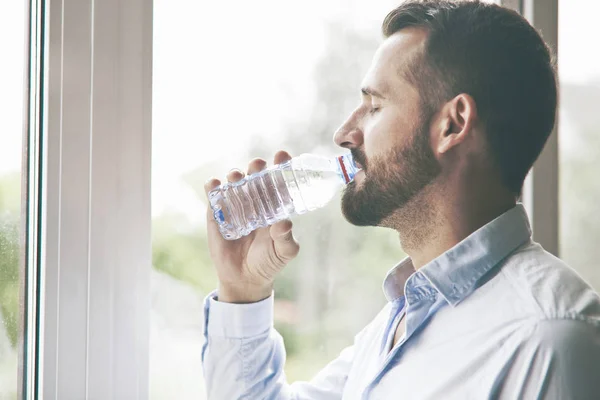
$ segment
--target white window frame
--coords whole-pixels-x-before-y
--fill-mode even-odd
[[[39,235],[40,219],[40,149],[41,113],[43,90],[43,31],[44,27],[42,14],[43,6],[42,1],[32,0],[26,4],[25,62],[26,70],[24,74],[23,99],[23,150],[21,174],[22,178],[21,205],[22,218],[21,229],[21,257],[20,280],[22,284],[20,295],[20,307],[19,344],[20,350],[18,372],[18,398],[25,399],[37,398],[35,391],[36,386],[39,334],[38,317],[39,313],[40,275],[39,251],[40,239]]]
[[[149,327],[149,279],[151,267],[151,213],[150,209],[152,62],[152,0],[38,0],[44,12],[44,84],[42,140],[41,240],[39,249],[41,298],[39,306],[39,345],[35,361],[38,367],[30,387],[25,389],[28,398],[61,399],[148,399]]]

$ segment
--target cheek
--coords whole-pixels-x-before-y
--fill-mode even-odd
[[[389,112],[385,113],[383,112],[374,119],[368,129],[365,130],[364,138],[365,152],[368,158],[375,155],[384,154],[393,149],[397,148],[407,141],[411,136],[410,123],[405,119],[400,117],[397,112]]]

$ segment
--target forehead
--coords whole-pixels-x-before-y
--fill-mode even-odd
[[[404,73],[411,64],[421,53],[423,49],[427,35],[427,31],[422,28],[409,27],[401,30],[388,38],[379,46],[373,58],[371,66],[363,82],[363,86],[372,86],[386,92],[393,91],[398,85],[404,86],[409,84],[404,78]]]

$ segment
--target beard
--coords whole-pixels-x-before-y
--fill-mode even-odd
[[[352,224],[358,226],[379,226],[395,212],[402,209],[440,174],[441,168],[433,153],[429,141],[429,132],[430,118],[422,118],[420,126],[416,131],[409,144],[401,148],[393,149],[381,157],[375,157],[367,163],[364,154],[356,149],[351,150],[354,159],[363,166],[364,174],[363,181],[360,187],[353,181],[346,186],[342,198],[342,211],[345,218]]]

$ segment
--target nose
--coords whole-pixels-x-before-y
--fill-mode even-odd
[[[356,109],[338,129],[334,134],[333,140],[338,146],[349,149],[360,147],[363,143],[363,133],[360,124],[362,118],[361,111],[360,107]]]

